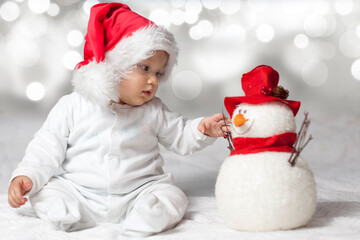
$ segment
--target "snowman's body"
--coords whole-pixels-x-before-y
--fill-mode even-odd
[[[218,209],[226,224],[233,229],[244,231],[266,231],[296,228],[307,224],[313,215],[316,207],[316,188],[313,175],[307,163],[300,156],[293,167],[288,161],[292,152],[284,151],[277,151],[276,147],[257,151],[256,148],[245,153],[235,153],[227,158],[221,167],[216,184],[216,194]],[[233,113],[233,122],[232,133],[233,139],[240,138],[265,138],[286,133],[295,133],[296,127],[293,113],[287,105],[281,102],[274,101],[255,105],[240,103]],[[238,113],[248,120],[237,128],[234,122]]]

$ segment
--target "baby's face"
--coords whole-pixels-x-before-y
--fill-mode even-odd
[[[134,69],[132,69],[130,73],[128,73],[126,78],[122,78],[120,82],[118,91],[119,95],[119,104],[127,104],[133,106],[139,106],[151,100],[155,95],[158,89],[159,78],[163,73],[168,60],[168,54],[164,51],[156,51],[153,56],[145,60],[138,63]]]

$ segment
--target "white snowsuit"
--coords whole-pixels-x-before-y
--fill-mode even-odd
[[[201,118],[193,120],[185,120],[178,114],[170,112],[159,98],[155,98],[141,106],[136,107],[116,104],[105,108],[75,92],[61,98],[50,112],[47,119],[28,146],[23,160],[15,170],[12,179],[20,175],[25,175],[32,179],[33,187],[29,194],[31,204],[38,216],[52,223],[58,228],[68,231],[78,230],[91,227],[101,222],[121,223],[124,233],[129,236],[145,236],[160,232],[173,227],[182,219],[187,205],[186,195],[173,185],[172,176],[162,170],[163,160],[159,152],[159,143],[171,150],[181,154],[189,154],[213,143],[215,139],[207,137],[198,131],[197,127]]]

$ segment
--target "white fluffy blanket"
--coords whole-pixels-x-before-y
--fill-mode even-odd
[[[350,191],[340,190],[329,195],[330,199],[326,200],[324,199],[319,201],[316,213],[311,223],[306,227],[294,230],[255,233],[239,232],[229,229],[218,215],[216,208],[214,197],[190,197],[190,204],[188,209],[182,222],[176,228],[148,238],[151,239],[164,239],[168,240],[173,239],[183,240],[190,239],[199,240],[204,239],[208,240],[231,239],[300,239],[339,239],[343,240],[348,239],[356,240],[360,239],[360,198],[359,191],[356,195]],[[94,228],[77,232],[68,233],[54,230],[48,223],[44,222],[36,217],[30,206],[14,211],[6,203],[7,196],[2,195],[0,199],[0,231],[1,239],[8,240],[53,240],[100,239],[115,240],[128,239],[121,235],[119,227],[113,224],[102,224]]]
[[[190,204],[183,220],[176,228],[148,238],[152,239],[180,240],[193,239],[199,240],[240,239],[323,239],[360,240],[360,118],[346,117],[324,122],[314,120],[309,130],[315,138],[304,151],[303,158],[307,160],[314,172],[316,178],[318,195],[318,206],[314,217],[308,226],[295,230],[255,233],[233,231],[227,227],[217,213],[214,191],[214,186],[220,165],[228,153],[225,140],[219,139],[212,147],[188,157],[182,157],[165,151],[166,170],[173,173],[178,184],[189,197]],[[103,224],[91,229],[69,233],[54,230],[49,224],[36,217],[29,204],[17,210],[12,209],[8,206],[6,191],[9,174],[13,169],[23,153],[26,144],[35,130],[40,126],[40,122],[31,118],[25,122],[23,118],[19,120],[13,116],[0,115],[0,128],[1,132],[0,141],[1,176],[0,213],[0,240],[54,240],[97,239],[116,240],[127,239],[120,234],[119,226],[111,224]],[[10,140],[18,140],[16,145]]]

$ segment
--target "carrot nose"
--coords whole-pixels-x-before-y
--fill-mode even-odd
[[[234,124],[236,127],[240,127],[241,126],[247,121],[249,120],[247,119],[243,116],[244,115],[240,113],[236,115],[234,119]]]

